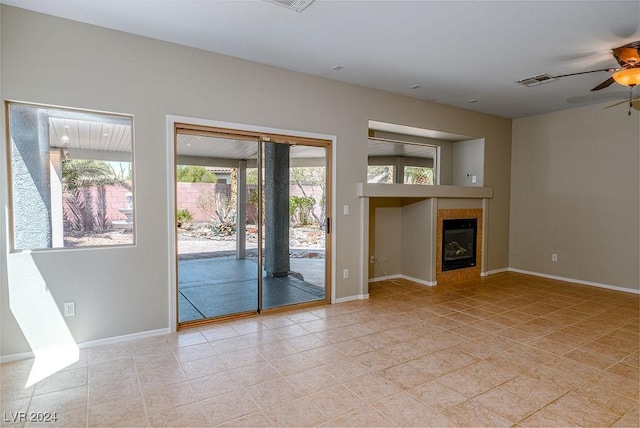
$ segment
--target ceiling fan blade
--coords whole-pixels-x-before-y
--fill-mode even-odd
[[[590,90],[593,91],[597,91],[608,87],[616,81],[612,78],[614,77],[609,77],[609,78],[592,89]]]
[[[628,100],[625,100],[609,105],[605,107],[603,107],[603,111],[605,109],[607,109],[626,103],[628,103]]]
[[[619,47],[621,48],[633,48],[640,49],[640,40],[638,41],[636,41],[628,43],[622,46]]]
[[[612,72],[618,70],[615,68],[606,68],[604,69],[600,69],[581,72],[572,73],[553,76],[551,77],[557,78],[573,76],[587,74],[599,72]]]
[[[620,101],[605,107],[602,110],[607,109],[623,104],[628,104],[630,100],[627,99]],[[632,103],[633,108],[637,110],[640,110],[640,98],[636,98],[631,101]]]

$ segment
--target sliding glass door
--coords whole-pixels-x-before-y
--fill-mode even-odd
[[[289,305],[323,300],[327,299],[327,237],[328,225],[327,147],[323,145],[294,144],[268,141],[264,143],[262,188],[264,197],[264,220],[263,261],[264,277],[262,281],[262,307],[266,309]]]
[[[230,316],[260,312],[264,309],[326,300],[329,290],[327,255],[329,241],[328,224],[329,200],[329,143],[324,141],[291,139],[287,137],[255,135],[227,130],[182,125],[176,127],[176,222],[178,302],[178,323],[189,323]]]

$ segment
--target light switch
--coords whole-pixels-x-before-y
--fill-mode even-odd
[[[350,209],[349,205],[344,205],[343,210],[343,214],[345,215],[349,215]]]

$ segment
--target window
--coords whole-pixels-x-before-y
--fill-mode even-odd
[[[391,165],[368,165],[367,183],[379,183],[392,184],[394,181],[394,167]]]
[[[404,166],[404,184],[410,184],[433,185],[434,183],[433,168],[428,167],[412,166]]]
[[[9,171],[12,236],[13,251],[61,248],[87,247],[134,244],[133,140],[133,116],[7,102],[8,127],[10,136]]]
[[[367,183],[434,185],[436,181],[435,169],[437,164],[438,151],[436,146],[432,145],[379,138],[369,137],[369,145],[367,179]]]

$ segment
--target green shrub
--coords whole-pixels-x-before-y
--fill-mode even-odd
[[[177,225],[180,229],[182,227],[187,223],[188,223],[194,218],[188,209],[181,209],[177,211],[176,215]]]
[[[216,175],[212,171],[208,170],[204,167],[200,166],[178,166],[177,173],[177,182],[189,182],[216,183],[217,179]]]
[[[313,208],[316,203],[315,198],[306,196],[290,196],[289,205],[289,212],[292,223],[299,225],[306,225],[310,223],[311,219],[311,213]]]

